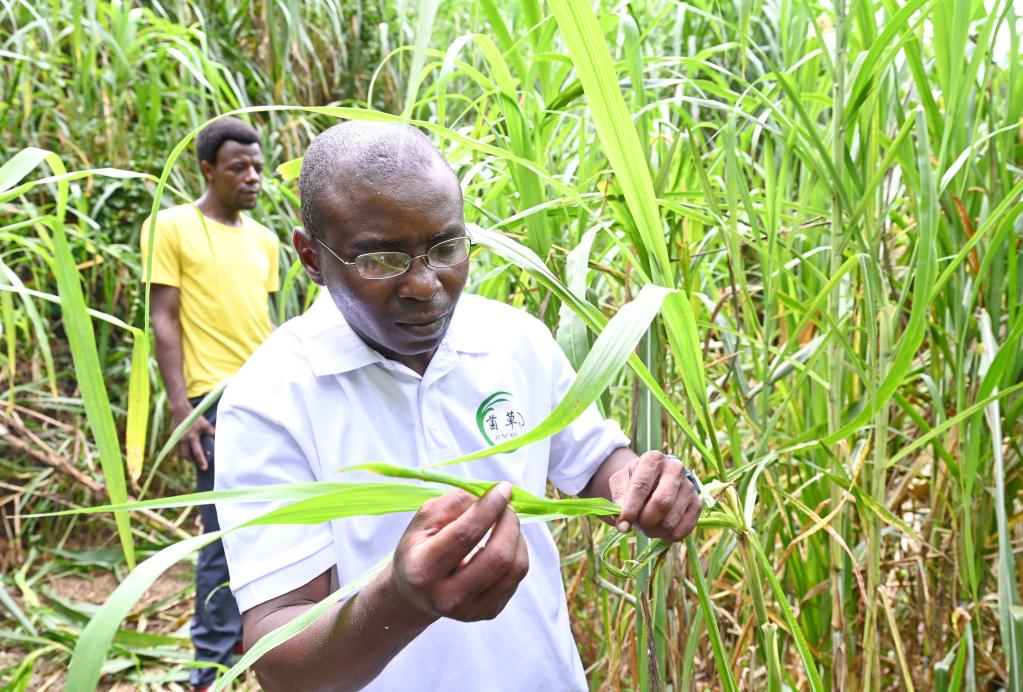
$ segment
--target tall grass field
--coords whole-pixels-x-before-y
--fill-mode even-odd
[[[456,168],[480,249],[473,254],[469,291],[515,305],[546,322],[581,375],[564,406],[515,443],[544,438],[566,425],[573,405],[594,401],[628,431],[636,448],[671,450],[702,477],[707,505],[695,534],[676,546],[607,534],[600,503],[516,502],[522,518],[553,515],[574,630],[590,685],[598,690],[1023,690],[1023,612],[1017,554],[1023,547],[1023,248],[1023,5],[1017,0],[746,0],[731,1],[439,0],[0,0],[0,687],[13,690],[188,689],[191,571],[198,546],[191,469],[178,459],[155,355],[138,240],[142,222],[154,209],[197,198],[203,190],[191,140],[209,120],[232,112],[260,129],[268,174],[255,216],[283,240],[275,321],[301,315],[316,295],[288,241],[298,218],[297,174],[303,150],[315,134],[341,119],[405,120],[424,128]],[[444,487],[401,483],[379,467],[381,484],[270,488],[259,493],[294,503],[263,521],[314,523],[382,508],[406,512]],[[257,689],[251,661],[305,625],[297,621],[268,636],[218,679],[219,689]],[[444,467],[425,471],[422,480],[446,482]]]

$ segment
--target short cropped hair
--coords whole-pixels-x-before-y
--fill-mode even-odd
[[[203,129],[196,137],[196,154],[199,162],[206,161],[215,166],[219,150],[226,141],[233,141],[246,145],[260,142],[259,134],[251,125],[235,117],[228,117],[213,122]]]
[[[454,173],[450,165],[427,135],[411,125],[393,122],[374,122],[353,120],[336,125],[319,134],[308,147],[303,158],[299,182],[302,220],[307,231],[314,234],[321,233],[325,223],[321,200],[325,191],[343,186],[343,175],[349,172],[357,173],[360,177],[385,183],[404,175],[424,172],[439,164]]]

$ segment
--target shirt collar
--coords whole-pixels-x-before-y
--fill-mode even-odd
[[[359,335],[349,326],[326,290],[321,290],[320,294],[306,313],[300,317],[297,332],[303,344],[304,351],[312,370],[317,377],[348,372],[376,363],[387,364],[388,360],[365,343]],[[485,328],[475,319],[478,297],[463,294],[456,308],[454,317],[442,342],[441,349],[446,347],[463,353],[477,353],[485,350],[484,335]]]
[[[487,334],[488,328],[485,322],[486,314],[482,309],[486,302],[477,296],[463,293],[456,307],[455,313],[444,340],[456,351],[464,353],[478,353],[486,351],[489,347]]]

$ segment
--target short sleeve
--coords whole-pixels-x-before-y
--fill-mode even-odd
[[[630,441],[624,434],[617,422],[604,419],[592,403],[581,415],[551,438],[550,459],[547,476],[565,493],[575,495],[583,490],[605,459],[615,450],[629,445]],[[556,342],[552,340],[551,407],[556,406],[564,397],[575,379],[575,371]]]
[[[230,585],[242,612],[300,587],[336,564],[330,524],[313,525],[276,525],[244,527],[225,534],[223,540],[230,576]],[[317,480],[300,445],[287,429],[259,413],[240,407],[224,405],[218,410],[215,456],[215,489],[225,490],[292,482],[308,482]],[[217,502],[218,519],[222,529],[232,528],[288,503],[267,501],[263,502]]]
[[[157,284],[179,287],[181,282],[180,241],[176,224],[169,220],[161,219],[158,214],[155,226],[155,246],[153,250],[153,258],[151,282]],[[150,218],[144,222],[141,233],[141,250],[143,271],[142,278],[146,277],[146,270],[149,254],[149,243],[151,227]]]
[[[270,268],[265,284],[265,290],[269,293],[273,293],[278,291],[280,286],[279,281],[279,242],[272,232],[267,231],[267,239],[264,244],[269,262]]]

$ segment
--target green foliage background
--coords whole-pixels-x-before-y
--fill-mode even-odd
[[[1021,239],[1023,235],[1023,82],[1018,11],[1009,0],[892,0],[584,3],[570,0],[372,5],[331,0],[219,2],[5,2],[0,9],[0,290],[0,536],[5,542],[0,638],[16,657],[0,660],[0,679],[17,690],[40,684],[45,656],[65,667],[93,608],[56,597],[45,585],[66,572],[126,574],[133,545],[142,558],[187,535],[188,507],[123,513],[117,531],[110,514],[33,519],[26,514],[186,492],[190,473],[163,453],[169,433],[158,375],[149,351],[137,238],[162,174],[164,204],[192,198],[202,190],[189,148],[165,170],[170,152],[203,121],[230,110],[275,105],[332,107],[336,110],[264,109],[246,116],[261,128],[269,167],[296,159],[314,134],[354,108],[401,114],[426,124],[463,179],[467,218],[487,230],[487,250],[474,258],[472,290],[520,306],[547,321],[574,363],[581,366],[606,322],[650,283],[673,289],[625,370],[602,383],[599,404],[631,429],[637,447],[670,447],[705,478],[722,482],[715,522],[629,579],[601,570],[596,547],[602,528],[582,518],[556,523],[576,632],[593,687],[700,689],[976,689],[992,684],[1023,689],[1023,619],[1014,554],[1020,543]],[[180,636],[146,632],[147,608],[136,608],[114,638],[104,677],[159,688],[184,678],[189,651]],[[297,218],[295,186],[286,174],[269,177],[256,216],[286,240]],[[285,241],[279,317],[298,315],[312,295]],[[614,549],[622,561],[648,547],[639,539]]]

